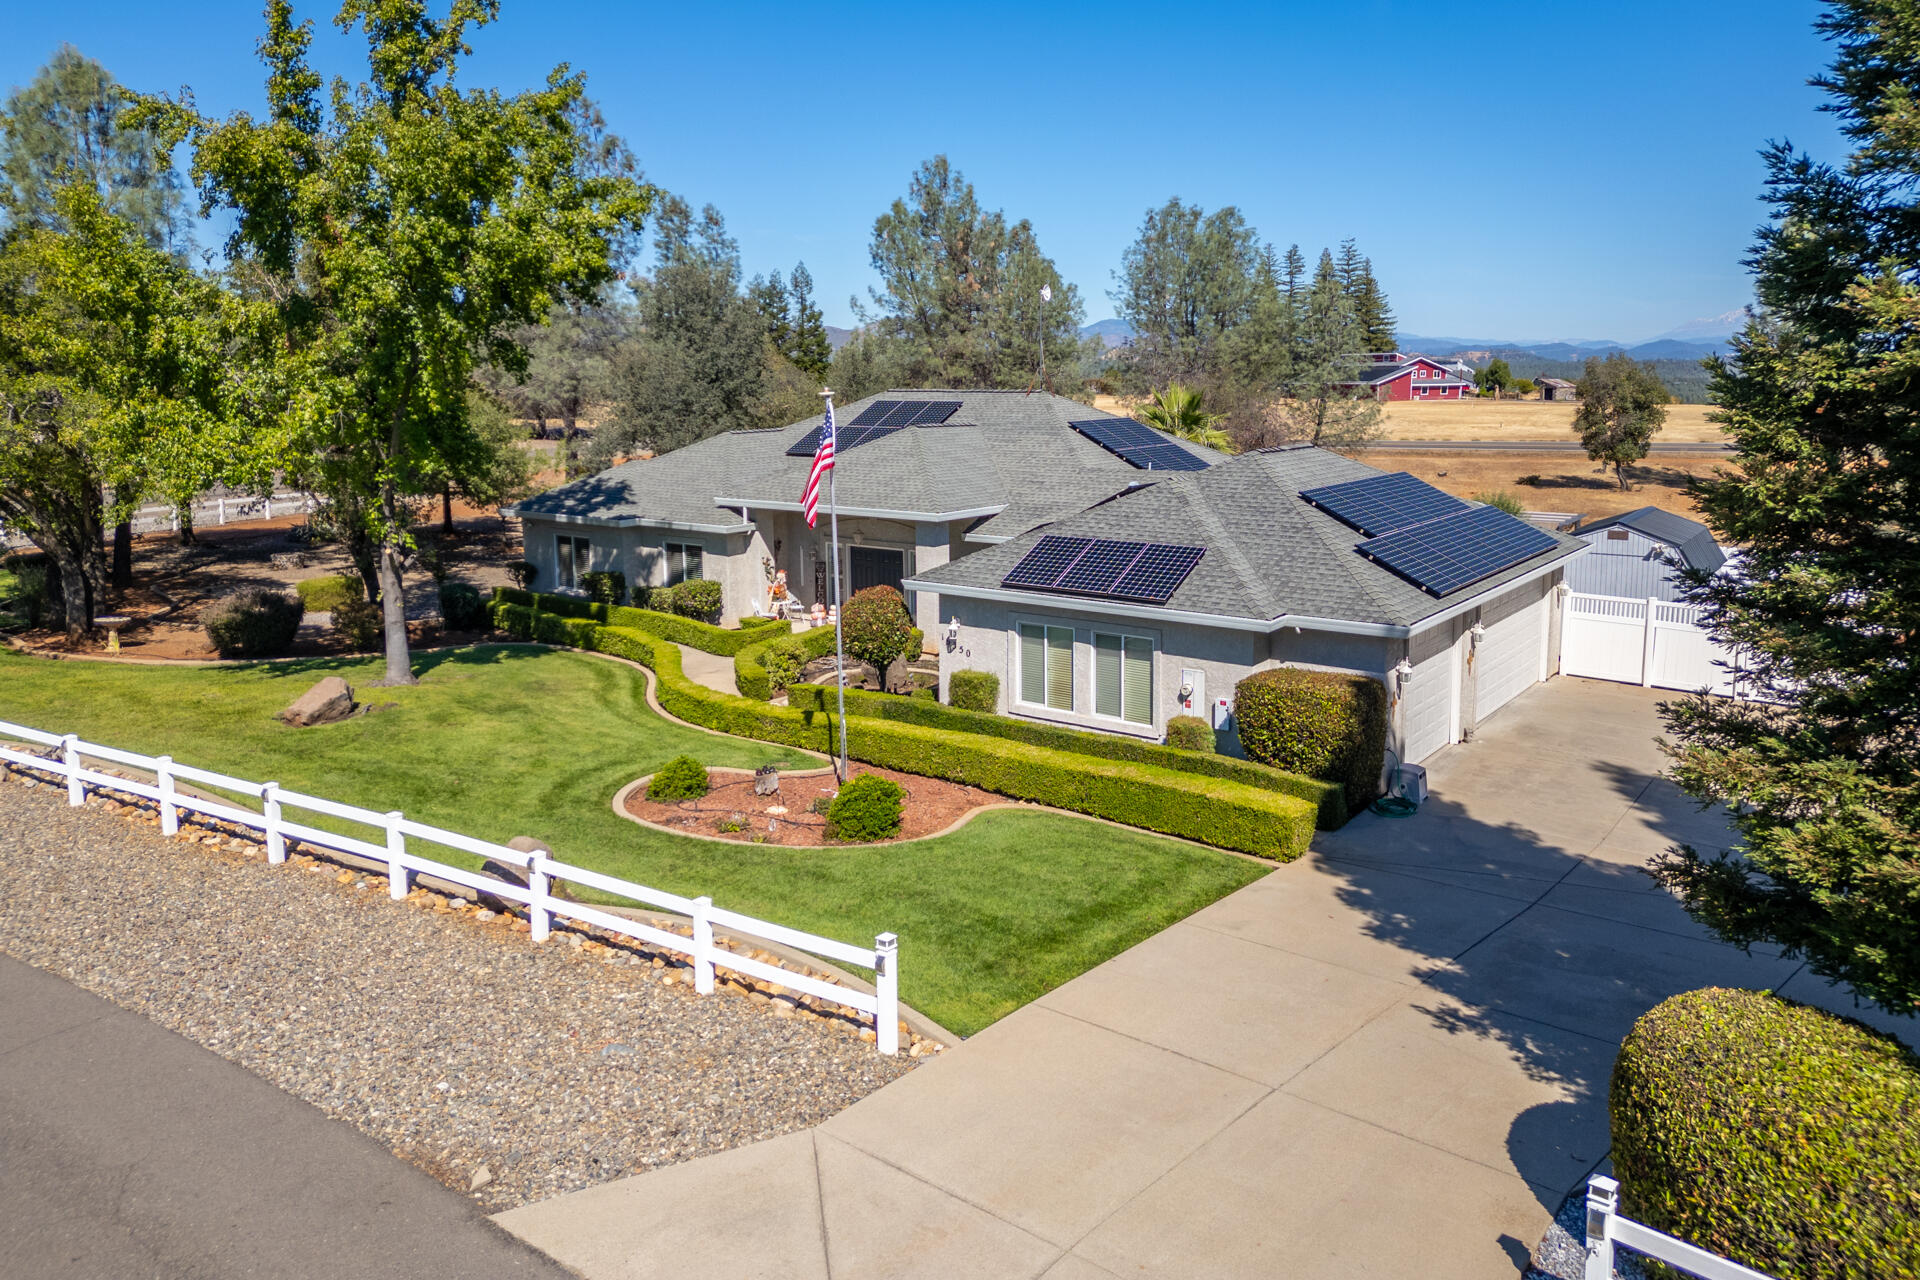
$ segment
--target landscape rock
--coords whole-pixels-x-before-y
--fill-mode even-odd
[[[848,656],[845,665],[848,688],[881,689],[880,672],[872,665]],[[835,677],[835,658],[829,654],[810,661],[803,666],[801,672],[801,682],[825,685],[832,688]]]
[[[757,796],[776,795],[779,790],[779,779],[778,766],[768,765],[756,769],[754,791]]]
[[[297,727],[305,727],[333,723],[345,719],[354,714],[355,706],[352,689],[342,677],[329,676],[320,680],[279,714],[284,723]]]
[[[886,693],[899,695],[909,695],[912,691],[912,682],[906,659],[902,657],[897,657],[888,664],[885,672],[883,686]]]

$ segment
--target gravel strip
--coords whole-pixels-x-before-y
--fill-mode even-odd
[[[1583,1280],[1585,1273],[1586,1245],[1586,1192],[1583,1188],[1563,1201],[1552,1224],[1532,1254],[1531,1264],[1521,1280]],[[1615,1247],[1614,1280],[1649,1280],[1638,1255],[1627,1249]]]
[[[346,1121],[493,1212],[814,1125],[912,1068],[909,1057],[884,1058],[847,1023],[815,1018],[761,994],[697,996],[681,982],[689,970],[558,931],[547,945],[531,944],[521,922],[416,891],[412,902],[391,902],[385,879],[302,858],[271,868],[259,851],[167,840],[150,827],[95,807],[69,808],[60,785],[25,786],[0,771],[0,949],[157,1021]]]

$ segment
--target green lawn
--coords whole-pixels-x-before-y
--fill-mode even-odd
[[[380,672],[376,661],[320,660],[238,667],[179,668],[48,661],[0,652],[0,719],[282,785],[500,842],[523,833],[545,839],[561,859],[856,944],[890,928],[901,936],[902,997],[954,1031],[968,1034],[1261,874],[1267,868],[1229,855],[1061,814],[997,812],[982,815],[951,836],[892,847],[802,850],[698,841],[643,828],[612,813],[609,801],[620,786],[682,752],[725,766],[818,763],[786,748],[714,735],[664,720],[646,707],[643,675],[623,665],[574,653],[496,646],[415,656],[422,683],[409,689],[361,688]],[[292,730],[272,717],[320,675],[346,676],[362,700],[398,702],[394,710],[326,727]]]

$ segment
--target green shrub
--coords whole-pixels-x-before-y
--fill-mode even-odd
[[[1232,781],[1308,800],[1316,807],[1320,828],[1333,831],[1345,823],[1350,813],[1340,784],[1282,771],[1257,762],[1229,756],[1180,750],[1122,735],[1072,729],[1017,717],[1003,716],[851,689],[847,694],[848,715],[901,721],[949,731],[1004,738],[1077,754],[1142,763]],[[788,692],[793,706],[823,711],[834,706],[831,686],[793,685]]]
[[[794,683],[798,681],[803,664],[799,655],[790,648],[770,647],[759,656],[759,664],[765,669],[770,692],[776,694],[784,692]]]
[[[1477,493],[1473,495],[1473,500],[1495,508],[1515,517],[1521,516],[1525,508],[1522,502],[1516,496],[1502,490]]]
[[[884,672],[889,663],[905,654],[913,639],[913,623],[900,592],[891,586],[878,585],[853,593],[840,613],[846,653]]]
[[[10,606],[15,613],[23,615],[29,626],[38,627],[59,606],[50,593],[51,575],[44,560],[30,560],[24,557],[9,557],[8,562],[13,579],[9,599]]]
[[[731,656],[750,645],[763,643],[786,630],[788,623],[776,620],[762,620],[760,627],[724,628],[696,619],[638,608],[624,607],[610,609],[604,621],[613,626],[630,627],[716,655]]]
[[[649,588],[646,594],[646,608],[651,611],[668,614],[673,612],[674,589],[670,587]]]
[[[380,606],[363,598],[353,598],[341,602],[331,611],[332,629],[351,650],[358,652],[378,649],[383,637],[383,614]]]
[[[610,614],[609,605],[575,596],[552,594],[540,594],[533,597],[532,603],[540,612],[557,614],[565,617],[586,618],[603,623],[608,621]]]
[[[1216,750],[1215,732],[1205,719],[1195,716],[1178,714],[1167,721],[1167,747],[1210,754]]]
[[[772,625],[789,625],[782,619],[752,615],[744,615],[738,620],[738,624],[741,629],[754,629]]]
[[[626,602],[626,582],[624,573],[616,571],[591,571],[581,576],[581,586],[590,600],[611,606],[619,606]]]
[[[994,673],[970,670],[958,670],[949,675],[948,688],[948,701],[953,708],[989,713],[998,712],[999,679]]]
[[[658,801],[673,801],[700,797],[708,793],[710,784],[706,768],[691,756],[681,755],[666,763],[650,779],[647,792],[648,799]]]
[[[722,587],[718,581],[706,579],[691,579],[672,588],[672,612],[683,617],[691,618],[717,625],[721,614],[723,602]]]
[[[365,592],[360,579],[355,575],[335,575],[307,579],[293,585],[307,612],[330,612],[343,600],[365,598]]]
[[[209,640],[222,658],[257,658],[283,655],[291,646],[306,608],[297,597],[266,589],[247,589],[221,600],[203,615],[202,623]]]
[[[1242,747],[1249,758],[1282,770],[1342,784],[1349,806],[1355,810],[1370,803],[1378,792],[1385,751],[1387,707],[1384,685],[1364,675],[1314,671],[1284,667],[1258,672],[1241,680],[1236,687],[1234,714]]]
[[[1516,478],[1515,483],[1519,485],[1531,487],[1542,485],[1542,479],[1540,475],[1536,473],[1531,473]]]
[[[1626,1038],[1614,1065],[1609,1099],[1615,1169],[1622,1183],[1623,1212],[1649,1225],[1765,1273],[1800,1280],[1831,1280],[1920,1275],[1920,1059],[1889,1037],[1859,1023],[1761,992],[1710,988],[1669,998],[1642,1017]]]
[[[820,627],[796,634],[783,634],[765,640],[757,638],[737,652],[734,659],[736,688],[742,696],[763,701],[769,700],[775,691],[774,680],[776,667],[785,688],[806,662],[832,652],[834,644],[833,628]]]
[[[834,798],[826,795],[820,795],[815,797],[810,806],[810,812],[820,816],[825,816],[830,812]]]
[[[446,629],[454,631],[482,631],[489,625],[489,614],[486,601],[479,590],[470,584],[458,582],[448,582],[439,588],[440,609]]]
[[[529,561],[522,560],[505,565],[505,572],[513,580],[515,587],[523,591],[529,588],[537,576],[537,566]]]
[[[851,842],[872,842],[892,838],[900,830],[903,790],[898,784],[877,775],[864,774],[848,779],[832,802],[827,813],[829,836]]]
[[[514,588],[500,587],[495,589],[494,598],[495,602],[503,602],[514,605],[526,607],[532,607],[535,603],[535,596],[530,592]]]

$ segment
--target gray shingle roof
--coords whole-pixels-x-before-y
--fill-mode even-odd
[[[1265,621],[1286,615],[1407,626],[1467,598],[1585,550],[1577,539],[1555,534],[1556,548],[1440,598],[1433,597],[1354,551],[1361,534],[1297,496],[1302,489],[1383,474],[1377,469],[1322,449],[1295,447],[1239,455],[1204,472],[1176,473],[1003,544],[974,553],[916,577],[935,590],[943,585],[995,589],[1040,537],[1050,534],[1206,546],[1207,554],[1166,603],[1168,610]],[[1071,608],[1072,598],[1035,592],[1035,604],[1051,601]]]
[[[841,453],[834,473],[841,509],[914,513],[942,519],[996,511],[994,537],[1015,534],[1062,513],[1077,511],[1149,475],[1072,430],[1068,422],[1114,416],[1053,394],[1009,391],[898,390],[835,407],[842,429],[868,404],[877,399],[959,400],[962,406],[945,425],[906,428]],[[630,462],[527,500],[516,508],[522,515],[743,527],[738,506],[797,507],[809,471],[811,456],[788,457],[785,451],[822,422],[818,415],[777,430],[727,433],[645,461]],[[1226,456],[1200,445],[1182,441],[1182,446],[1213,463]]]
[[[1709,528],[1700,522],[1654,507],[1649,506],[1583,525],[1578,532],[1582,535],[1615,526],[1626,527],[1673,548],[1680,553],[1688,567],[1716,572],[1724,565],[1726,557]]]

